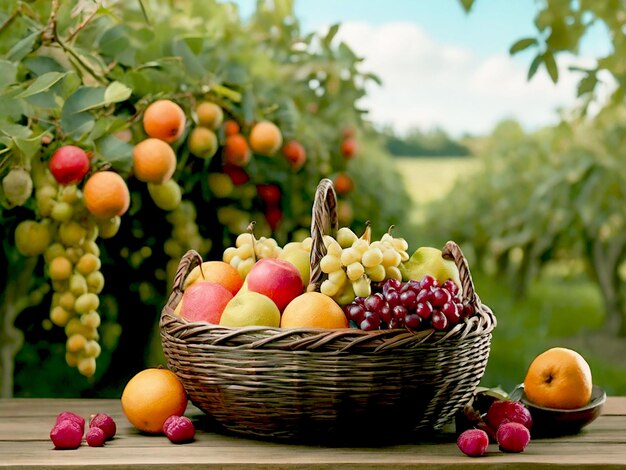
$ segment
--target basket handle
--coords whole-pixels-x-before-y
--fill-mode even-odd
[[[166,305],[162,311],[162,317],[167,309],[173,310],[177,304],[178,304],[183,293],[183,288],[184,282],[187,277],[194,268],[202,264],[202,258],[199,253],[194,250],[188,250],[182,257],[180,261],[173,281],[173,285],[171,293]]]
[[[312,211],[311,232],[312,244],[310,256],[310,265],[311,271],[310,282],[307,291],[319,291],[322,280],[323,274],[320,267],[320,262],[322,258],[326,253],[326,249],[323,240],[323,235],[335,235],[338,229],[337,206],[337,196],[332,181],[327,178],[323,178],[319,183],[317,187],[313,204]]]
[[[444,246],[442,250],[442,256],[446,259],[453,260],[458,268],[463,291],[463,295],[466,300],[478,308],[480,302],[476,293],[468,262],[458,244],[453,241],[448,241]]]

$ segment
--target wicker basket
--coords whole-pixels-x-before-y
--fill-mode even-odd
[[[169,367],[181,380],[192,402],[224,429],[251,437],[310,442],[348,442],[376,436],[378,440],[415,431],[441,428],[469,400],[484,373],[490,350],[491,333],[497,322],[490,309],[481,303],[475,292],[468,265],[459,247],[449,241],[443,249],[444,255],[453,259],[459,268],[465,301],[473,304],[477,313],[448,332],[429,330],[414,332],[403,329],[367,331],[355,329],[287,329],[263,327],[231,328],[199,322],[189,323],[174,314],[173,310],[181,299],[184,279],[202,260],[196,252],[190,251],[181,260],[170,297],[162,312],[160,323],[162,343]],[[337,228],[335,192],[331,182],[326,179],[319,183],[313,207],[311,267],[313,289],[319,286],[322,276],[318,263],[324,253],[322,234],[335,232]]]

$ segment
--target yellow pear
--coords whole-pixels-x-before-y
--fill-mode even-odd
[[[245,285],[228,303],[222,313],[219,325],[232,327],[259,326],[278,327],[280,324],[280,312],[277,306],[269,297],[252,291],[248,291]]]

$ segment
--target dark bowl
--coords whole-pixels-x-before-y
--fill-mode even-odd
[[[519,384],[510,395],[511,399],[521,401],[529,410],[533,419],[532,429],[531,433],[533,437],[551,437],[578,433],[584,427],[596,419],[601,414],[603,406],[606,400],[606,394],[604,390],[593,384],[591,398],[588,404],[580,408],[565,410],[538,406],[529,401],[525,396],[523,384]]]

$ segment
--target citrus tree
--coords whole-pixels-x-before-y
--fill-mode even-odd
[[[338,214],[342,225],[364,225],[370,218],[379,231],[401,221],[406,196],[386,154],[372,134],[358,104],[367,82],[377,78],[358,69],[359,59],[345,44],[336,42],[337,25],[322,34],[302,33],[290,0],[259,1],[253,18],[243,22],[233,4],[209,0],[112,2],[14,1],[0,4],[0,213],[3,249],[0,276],[2,393],[86,395],[115,393],[144,362],[159,360],[158,318],[181,255],[193,248],[206,258],[220,259],[223,251],[254,220],[256,237],[274,237],[280,244],[307,236],[310,225],[311,204],[317,183],[322,177],[334,178],[339,196]],[[78,382],[76,370],[90,379]]]

